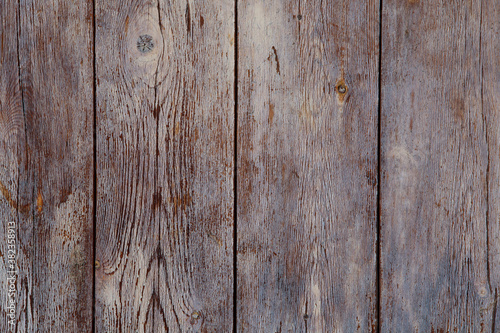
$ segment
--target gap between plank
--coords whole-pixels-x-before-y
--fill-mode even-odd
[[[382,99],[382,24],[383,0],[380,0],[379,7],[379,48],[378,71],[378,105],[377,128],[377,191],[376,208],[377,212],[376,216],[376,231],[377,235],[376,248],[376,306],[377,328],[377,332],[381,333],[381,238],[381,221],[380,217],[381,205],[381,140],[381,131]]]
[[[95,20],[96,14],[96,1],[92,0],[92,23],[93,35],[92,39],[93,43],[93,116],[93,245],[92,243],[93,251],[93,260],[92,264],[93,270],[92,297],[92,332],[95,333],[96,319],[96,233],[97,211],[97,159],[97,110],[96,87],[97,72],[96,69],[96,24]]]
[[[23,84],[21,68],[20,42],[21,38],[21,4],[18,0],[17,13],[17,32],[17,44],[18,78],[19,86],[21,97],[21,102],[23,114],[24,132],[24,137],[25,141],[24,144],[25,152],[26,156],[25,157],[27,162],[29,161],[28,156],[28,139],[27,122],[25,100]],[[21,169],[18,165],[17,186],[17,194],[16,203],[18,208],[20,207],[19,198],[20,179],[21,173]],[[35,229],[35,225],[34,210],[32,210],[32,216],[33,230]],[[21,221],[20,218],[19,209],[17,212],[17,225],[19,226]],[[34,261],[31,261],[31,267],[33,273],[34,271]],[[26,331],[28,331],[28,323],[26,319],[25,326]],[[34,187],[32,187],[32,202],[34,197]],[[17,232],[17,239],[19,239],[19,229]],[[32,238],[34,242],[34,233],[31,234]],[[33,247],[32,258],[34,258],[34,249]],[[16,331],[19,329],[16,323]]]
[[[233,188],[234,192],[233,215],[233,332],[237,333],[237,235],[237,189],[237,175],[238,171],[237,167],[238,153],[238,97],[238,49],[239,45],[238,34],[238,0],[235,0],[234,7],[234,28],[235,32],[234,43],[234,114],[234,130],[233,134],[234,138],[234,161]]]

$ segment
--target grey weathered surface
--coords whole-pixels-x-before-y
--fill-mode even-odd
[[[158,120],[158,170],[156,193],[161,201],[157,208],[159,225],[160,241],[158,249],[163,256],[159,262],[159,289],[162,308],[175,310],[177,325],[182,332],[231,332],[233,320],[233,256],[234,186],[234,0],[199,0],[195,1],[180,1],[166,11],[162,23],[166,30],[164,37],[164,49],[159,67],[157,105],[160,110]],[[171,313],[168,321],[173,323],[173,317]]]
[[[31,230],[27,228],[31,221],[28,206],[20,206],[27,203],[19,200],[20,183],[27,181],[23,171],[26,165],[25,142],[25,119],[23,113],[19,74],[18,55],[18,4],[13,1],[8,2],[2,1],[0,5],[0,221],[1,225],[0,232],[0,301],[1,316],[0,323],[0,332],[14,331],[21,321],[26,331],[31,330],[33,326],[33,318],[26,313],[27,305],[32,291],[31,284],[32,273],[26,270],[30,265],[30,258],[20,250],[25,247],[29,252],[31,241]],[[23,272],[17,276],[16,291],[13,298],[16,302],[14,326],[8,325],[7,308],[8,295],[9,293],[7,279],[15,275],[7,272],[18,269]],[[16,243],[9,247],[8,237],[8,222],[15,222]],[[9,261],[9,255],[17,255],[17,268],[15,262]],[[19,239],[19,235],[24,235],[23,240]],[[18,230],[20,225],[24,226],[22,230]],[[15,252],[9,252],[9,248]]]
[[[379,0],[326,1],[204,0],[21,0],[0,2],[0,320],[0,332],[91,332],[95,321],[95,332],[231,332],[234,324],[237,332],[377,332],[412,332],[500,332],[500,324],[500,18],[500,3],[496,0],[447,1],[384,0],[381,14]],[[7,326],[8,224],[15,221],[17,264],[15,327]],[[379,15],[383,15],[381,93],[379,101]],[[380,231],[380,297],[377,301],[377,231]],[[233,253],[234,206],[237,193],[237,254]],[[235,165],[235,111],[237,111],[237,192],[233,184]],[[377,230],[377,185],[380,180],[379,202],[381,230]],[[93,44],[93,3],[96,11],[96,45]],[[95,235],[93,228],[94,198],[97,202]],[[237,281],[233,278],[234,258],[237,262]],[[95,318],[91,317],[95,287]],[[96,238],[95,264],[92,237]]]
[[[387,0],[383,2],[381,160],[381,331],[389,332],[498,332],[498,316],[494,327],[499,278],[499,242],[498,195],[499,173],[498,132],[499,62],[498,32],[499,28],[499,6],[496,0],[452,1],[407,1]]]
[[[259,0],[238,2],[239,59],[238,132],[238,291],[237,304],[238,332],[376,332],[376,249],[377,133],[378,79],[378,33],[379,1],[267,1]],[[338,87],[344,84],[348,87],[344,93]]]
[[[490,301],[487,316],[491,313],[491,323],[485,330],[491,327],[491,332],[498,332],[500,328],[500,223],[500,96],[500,2],[493,0],[484,0],[482,4],[481,33],[481,59],[482,79],[481,83],[482,91],[481,97],[483,114],[486,124],[488,154],[487,183],[488,204],[487,221],[487,260],[489,296]]]
[[[0,4],[2,21],[1,40],[1,69],[0,142],[2,153],[0,178],[2,226],[9,220],[17,221],[18,247],[18,289],[16,331],[42,331],[89,332],[92,325],[92,251],[93,107],[92,88],[93,84],[92,9],[91,3],[83,1],[20,1],[7,1]],[[2,331],[6,331],[2,315]],[[5,265],[1,275],[5,275]],[[2,311],[5,305],[2,300]]]
[[[230,331],[232,326],[233,258],[233,234],[234,102],[233,96],[234,68],[234,1],[117,1],[96,1],[97,113],[97,247],[96,258],[99,264],[96,274],[96,328],[100,333],[130,330],[143,332]],[[141,35],[144,46],[136,47]]]

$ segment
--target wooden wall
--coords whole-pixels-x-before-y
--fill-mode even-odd
[[[0,0],[0,326],[4,332],[500,332],[500,152],[500,3],[496,0],[354,0],[350,1],[260,0]]]

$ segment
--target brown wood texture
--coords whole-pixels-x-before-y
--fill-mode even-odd
[[[92,3],[84,1],[57,1],[2,1],[0,5],[1,27],[0,100],[0,147],[2,154],[0,174],[0,213],[4,232],[8,221],[16,221],[17,245],[17,286],[15,327],[8,326],[2,315],[0,331],[44,332],[48,331],[89,332],[92,326],[92,264],[93,251],[92,204],[93,182],[93,84]],[[3,263],[0,275],[5,278],[8,267],[5,263],[7,238],[2,238],[2,253]],[[6,299],[2,297],[2,310],[4,315]],[[2,296],[6,288],[2,277]]]
[[[377,327],[376,308],[376,251],[378,80],[379,1],[238,1],[238,102],[238,220],[237,265],[238,275],[237,306],[238,332],[375,332]]]
[[[500,82],[500,2],[493,0],[484,0],[481,4],[481,50],[480,54],[481,68],[481,93],[482,109],[485,125],[488,155],[486,186],[488,204],[486,229],[487,235],[486,253],[488,285],[488,296],[489,302],[485,310],[485,316],[491,316],[490,324],[484,327],[484,332],[491,328],[491,332],[500,332],[500,212]]]
[[[499,4],[496,0],[452,1],[406,1],[384,0],[382,17],[381,167],[381,332],[496,332],[500,331],[497,309],[500,263],[498,200],[499,196],[499,70]]]
[[[298,0],[4,0],[0,6],[0,332],[500,332],[500,15],[499,0],[354,0],[350,1]],[[12,268],[16,270],[14,326],[9,325],[8,293]]]
[[[104,332],[230,332],[233,324],[233,258],[234,82],[234,4],[233,0],[217,1],[117,1],[96,1],[97,121],[97,182],[96,261],[96,331]]]
[[[29,252],[31,243],[31,215],[29,206],[19,207],[27,202],[19,200],[20,184],[26,182],[26,175],[24,171],[26,164],[26,142],[25,119],[23,112],[22,97],[20,86],[18,50],[19,37],[18,5],[15,1],[7,2],[1,1],[0,6],[0,157],[0,219],[2,227],[0,229],[0,254],[1,258],[0,271],[1,280],[0,285],[1,313],[0,332],[14,331],[20,324],[25,328],[33,329],[33,319],[27,311],[29,299],[32,293],[31,282],[32,275],[27,268],[31,266]],[[10,306],[8,295],[12,293],[14,304],[15,318],[10,317]],[[15,240],[9,244],[9,229],[14,232]],[[17,269],[22,273],[17,276],[11,272]],[[12,282],[15,286],[14,290],[8,290]],[[8,323],[14,318],[14,325]],[[24,247],[28,253],[21,252]],[[8,223],[14,221],[14,225]],[[20,231],[19,225],[23,227]],[[12,258],[13,254],[17,259]]]

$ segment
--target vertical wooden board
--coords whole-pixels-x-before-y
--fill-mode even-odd
[[[20,85],[18,52],[19,48],[18,40],[19,36],[19,4],[14,1],[0,3],[0,220],[2,226],[0,230],[0,289],[1,309],[0,332],[14,332],[20,330],[33,331],[33,318],[29,315],[28,310],[32,288],[31,275],[27,268],[31,267],[29,253],[31,242],[31,220],[30,208],[26,199],[20,192],[20,185],[26,182],[26,159],[25,122]]]
[[[18,25],[17,32],[12,26],[2,31],[2,86],[2,112],[2,149],[6,154],[2,156],[1,191],[11,210],[11,218],[17,221],[18,266],[16,331],[45,331],[90,332],[92,325],[92,229],[93,157],[92,30],[92,4],[84,1],[21,1],[20,3],[2,2],[2,17]],[[2,218],[10,210],[2,203]],[[22,91],[19,91],[19,78],[16,72],[20,73]]]
[[[97,184],[96,205],[96,306],[95,319],[97,332],[153,331],[154,305],[154,284],[157,277],[157,264],[155,256],[158,239],[157,225],[153,212],[153,197],[155,186],[156,134],[156,122],[154,115],[156,74],[161,52],[161,38],[158,3],[154,1],[96,1],[96,136],[96,170]]]
[[[491,171],[495,165],[489,161],[498,161],[497,140],[498,117],[494,113],[494,98],[498,98],[498,83],[491,80],[498,77],[498,69],[490,64],[492,73],[486,74],[490,80],[483,80],[483,64],[498,60],[491,51],[499,46],[487,46],[481,59],[482,48],[491,43],[498,43],[498,37],[481,27],[481,15],[492,18],[486,12],[494,13],[493,1],[404,1],[388,0],[383,2],[381,128],[381,330],[391,332],[492,332],[494,309],[496,305],[493,273],[498,271],[498,257],[488,253],[489,246],[498,243],[498,221],[492,221],[490,217],[494,216],[494,190],[498,188],[498,174]],[[486,91],[488,97],[488,109],[483,108],[483,96]]]
[[[25,193],[29,193],[33,218],[33,245],[31,257],[33,279],[32,310],[35,331],[67,331],[90,332],[92,327],[93,207],[93,52],[92,3],[88,1],[28,1],[21,1],[20,22],[20,50],[22,85],[26,118],[29,180]]]
[[[97,259],[100,267],[96,272],[96,330],[106,332],[129,330],[144,332],[229,331],[232,326],[232,276],[233,136],[234,26],[233,1],[210,2],[206,1],[98,1],[96,17],[97,101],[98,110],[97,129]]]
[[[163,46],[158,73],[156,106],[159,112],[157,122],[158,140],[156,194],[155,208],[157,212],[160,240],[158,246],[159,278],[158,282],[160,307],[167,310],[162,321],[155,319],[156,332],[170,331],[189,332],[231,332],[233,324],[233,287],[234,127],[234,55],[235,25],[234,0],[183,0],[171,5],[162,3],[160,8],[162,12]]]
[[[378,75],[379,1],[238,1],[238,101],[238,262],[237,332],[376,332],[376,233]]]
[[[500,2],[493,0],[484,0],[482,4],[481,33],[481,64],[482,80],[481,84],[482,90],[481,97],[483,113],[486,123],[485,127],[488,153],[487,180],[487,197],[488,201],[487,222],[487,259],[487,264],[490,301],[487,310],[487,315],[491,314],[491,332],[497,332],[500,328],[500,282],[500,204],[500,149],[500,22]]]

